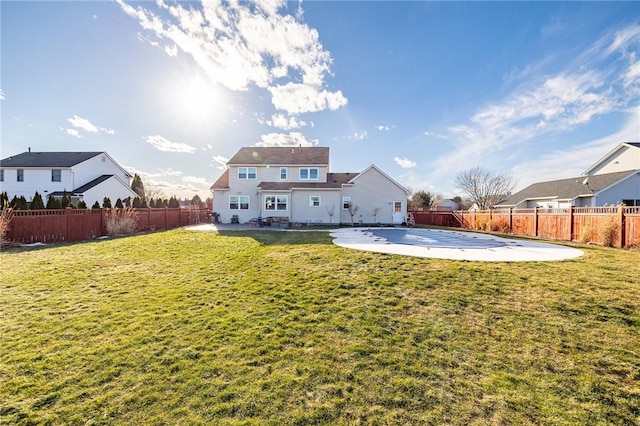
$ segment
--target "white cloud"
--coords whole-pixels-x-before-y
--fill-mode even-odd
[[[162,175],[167,176],[179,176],[183,175],[183,172],[182,171],[174,170],[170,168],[168,169],[161,169]]]
[[[405,169],[417,167],[417,163],[416,162],[406,158],[395,157],[394,160],[400,167]]]
[[[4,90],[0,89],[0,100],[5,100],[5,96],[3,91]]]
[[[97,133],[99,129],[88,120],[80,117],[77,114],[72,117],[67,119],[67,120],[72,126],[83,130],[90,133]]]
[[[336,109],[346,104],[347,100],[340,91],[333,92],[326,89],[325,78],[330,74],[331,56],[320,43],[318,32],[286,12],[287,3],[283,0],[262,0],[251,2],[203,2],[201,9],[179,3],[168,5],[162,0],[156,2],[162,13],[157,13],[141,6],[134,7],[121,0],[116,0],[123,11],[137,20],[142,27],[167,46],[162,46],[170,55],[179,50],[191,56],[212,82],[222,85],[233,91],[243,91],[255,86],[268,90],[272,96],[272,103],[277,108],[292,114]],[[295,15],[301,16],[300,6]]]
[[[228,158],[218,155],[216,155],[211,158],[222,167],[218,167],[221,168],[225,168],[227,163],[229,160]]]
[[[380,131],[389,131],[391,127],[383,125],[379,125],[375,127],[377,128],[376,129]]]
[[[65,129],[67,134],[71,136],[77,137],[78,138],[82,138],[82,137],[76,129]]]
[[[363,140],[367,138],[368,137],[368,133],[365,129],[364,131],[355,133],[351,136],[347,138],[349,139],[360,140]]]
[[[300,146],[307,147],[316,145],[320,142],[317,140],[308,140],[302,133],[296,132],[290,132],[289,134],[275,133],[271,133],[261,136],[261,141],[254,145],[261,147],[282,146],[287,147],[291,146],[295,147]]]
[[[147,143],[151,144],[155,148],[161,151],[169,152],[186,153],[193,153],[197,150],[195,147],[182,143],[175,143],[170,141],[163,137],[158,135],[152,136],[147,136],[143,138]]]
[[[611,42],[606,51],[607,55],[617,51],[624,51],[635,39],[640,38],[640,25],[632,24],[616,32]]]
[[[280,128],[284,130],[288,130],[295,129],[307,126],[307,121],[299,120],[297,116],[286,116],[283,114],[275,114],[271,116],[271,120],[267,120],[263,122],[270,126]]]
[[[97,133],[99,132],[111,135],[115,134],[115,130],[108,128],[98,127],[92,123],[87,119],[81,117],[77,115],[74,115],[66,120],[76,129],[67,129],[67,133],[72,136],[80,138],[82,135],[79,130],[89,133]]]
[[[207,185],[208,181],[204,178],[197,177],[193,176],[185,176],[182,178],[182,182],[195,184],[200,185]]]

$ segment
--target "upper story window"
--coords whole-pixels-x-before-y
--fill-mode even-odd
[[[287,180],[287,177],[288,171],[287,167],[281,167],[280,170],[280,180]]]
[[[319,176],[319,173],[318,168],[300,168],[299,171],[299,179],[302,180],[318,180]]]
[[[51,181],[54,182],[61,182],[61,170],[55,170],[55,169],[51,171]]]
[[[257,175],[257,168],[255,167],[239,167],[238,170],[238,179],[256,179]]]
[[[17,169],[17,182],[23,182],[24,180],[24,170],[22,169]]]
[[[3,182],[4,180],[4,170],[0,170],[0,182]]]

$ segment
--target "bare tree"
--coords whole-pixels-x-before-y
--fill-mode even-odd
[[[461,171],[456,177],[455,183],[457,188],[461,189],[480,210],[485,210],[491,208],[502,199],[511,193],[516,184],[514,178],[508,173],[501,174],[484,168],[479,165],[470,169]]]
[[[332,218],[335,213],[335,209],[336,207],[334,203],[331,207],[325,206],[325,207],[330,218],[330,225],[332,222]]]
[[[445,197],[439,193],[434,193],[422,190],[419,190],[412,194],[408,201],[408,205],[411,207],[431,207],[435,205]]]
[[[351,217],[351,225],[354,226],[354,216],[356,215],[360,208],[359,205],[356,205],[350,202],[349,202],[347,206],[347,210]]]
[[[373,216],[374,222],[372,223],[376,224],[377,222],[377,216],[382,210],[382,208],[381,207],[377,207],[372,210],[372,212],[368,215]]]

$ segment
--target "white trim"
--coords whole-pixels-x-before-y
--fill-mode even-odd
[[[587,175],[595,169],[604,163],[612,156],[619,151],[624,147],[631,148],[631,149],[636,148],[640,149],[634,145],[627,142],[622,142],[612,150],[604,156],[582,173],[583,175]]]
[[[410,195],[410,191],[409,191],[402,185],[392,178],[378,167],[374,164],[372,164],[364,170],[349,181],[348,183],[352,183],[355,184],[355,181],[361,176],[367,172],[371,169],[375,169],[377,171],[394,184],[398,187],[404,191],[407,196]]]

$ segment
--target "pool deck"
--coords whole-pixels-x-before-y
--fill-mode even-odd
[[[562,245],[522,239],[512,239],[474,232],[418,228],[339,228],[331,230],[323,229],[296,230],[273,227],[257,227],[253,225],[239,224],[201,224],[185,228],[196,231],[286,231],[291,232],[320,231],[329,232],[335,244],[342,247],[366,251],[417,257],[456,260],[502,262],[533,261],[555,261],[578,258],[585,253],[581,250]],[[394,243],[373,233],[377,230],[396,232],[411,232],[411,229],[433,232],[430,238],[423,238],[411,244]],[[448,241],[445,245],[437,239],[441,234],[440,241]],[[456,241],[460,243],[452,245],[451,241]]]

